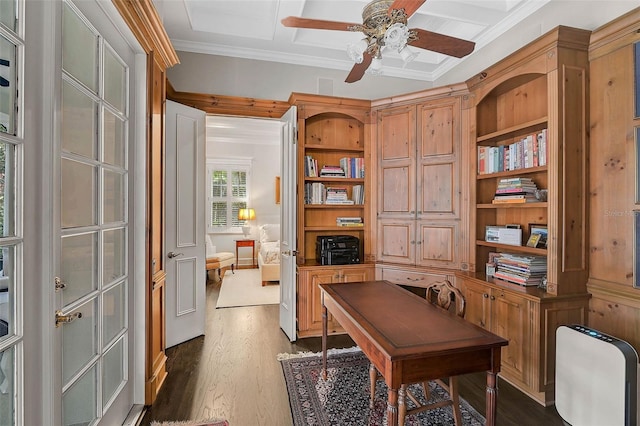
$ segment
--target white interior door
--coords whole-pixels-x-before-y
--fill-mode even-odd
[[[166,299],[166,346],[170,347],[204,334],[206,307],[205,242],[205,154],[204,150],[205,136],[205,112],[167,100],[166,113],[166,253],[167,258]]]
[[[291,341],[296,341],[296,274],[295,276],[297,242],[296,233],[296,202],[297,152],[297,108],[293,106],[282,116],[283,126],[282,134],[281,187],[281,260],[280,283],[280,326]]]

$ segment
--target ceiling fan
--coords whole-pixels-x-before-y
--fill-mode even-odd
[[[380,74],[382,69],[381,55],[383,49],[393,49],[398,51],[405,62],[412,60],[418,54],[408,49],[408,45],[460,58],[470,54],[475,47],[475,43],[465,40],[417,28],[412,30],[407,27],[407,21],[421,6],[427,0],[373,0],[364,7],[362,15],[363,20],[361,24],[313,19],[289,16],[281,21],[284,26],[288,27],[345,31],[357,31],[365,33],[365,38],[357,43],[348,46],[348,54],[356,62],[345,81],[351,83],[360,80],[368,69],[371,74]]]

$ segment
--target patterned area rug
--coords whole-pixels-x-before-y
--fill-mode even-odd
[[[382,379],[377,381],[375,403],[372,411],[369,407],[369,361],[360,350],[347,349],[330,352],[327,361],[327,381],[323,380],[321,375],[322,359],[320,354],[279,355],[288,391],[294,426],[313,425],[321,426],[336,425],[346,426],[351,425],[386,425],[387,386]],[[406,417],[405,425],[454,425],[451,406],[414,414]],[[464,425],[480,426],[485,424],[485,418],[461,398],[461,412]],[[435,383],[431,381],[432,401],[440,400],[447,396],[446,392]],[[416,396],[423,395],[418,384],[410,388]],[[415,406],[408,398],[407,403],[409,410]]]
[[[156,422],[151,422],[151,426],[229,426],[229,423],[225,420],[203,420],[199,421],[178,421]]]

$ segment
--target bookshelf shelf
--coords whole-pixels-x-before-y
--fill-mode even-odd
[[[478,180],[485,179],[500,178],[505,177],[518,176],[525,175],[547,171],[547,166],[539,166],[537,167],[521,168],[521,169],[505,171],[487,174],[479,174],[476,176]]]
[[[490,133],[483,135],[477,137],[476,142],[479,145],[487,145],[493,143],[499,142],[503,140],[515,137],[515,136],[532,132],[546,128],[548,120],[546,116],[541,118],[529,121]]]
[[[366,180],[363,178],[359,178],[325,177],[304,177],[305,182],[314,182],[331,183],[354,184],[363,184]]]
[[[500,249],[500,251],[508,252],[510,251],[518,253],[539,255],[546,256],[547,250],[545,249],[528,247],[526,246],[520,246],[504,244],[497,243],[493,242],[488,242],[483,240],[479,240],[475,242],[478,246],[491,247],[496,249]]]
[[[529,203],[517,203],[489,204],[485,203],[475,205],[479,209],[511,209],[518,208],[516,209],[529,208],[542,208],[546,209],[549,203],[546,202],[533,202]]]

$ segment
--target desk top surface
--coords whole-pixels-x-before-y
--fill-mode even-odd
[[[386,352],[389,357],[413,356],[423,353],[448,353],[465,351],[472,347],[476,350],[483,347],[490,348],[508,345],[506,340],[453,314],[433,305],[425,299],[387,281],[367,281],[369,282],[351,283],[320,284],[324,299],[330,304],[332,300],[368,338]]]

